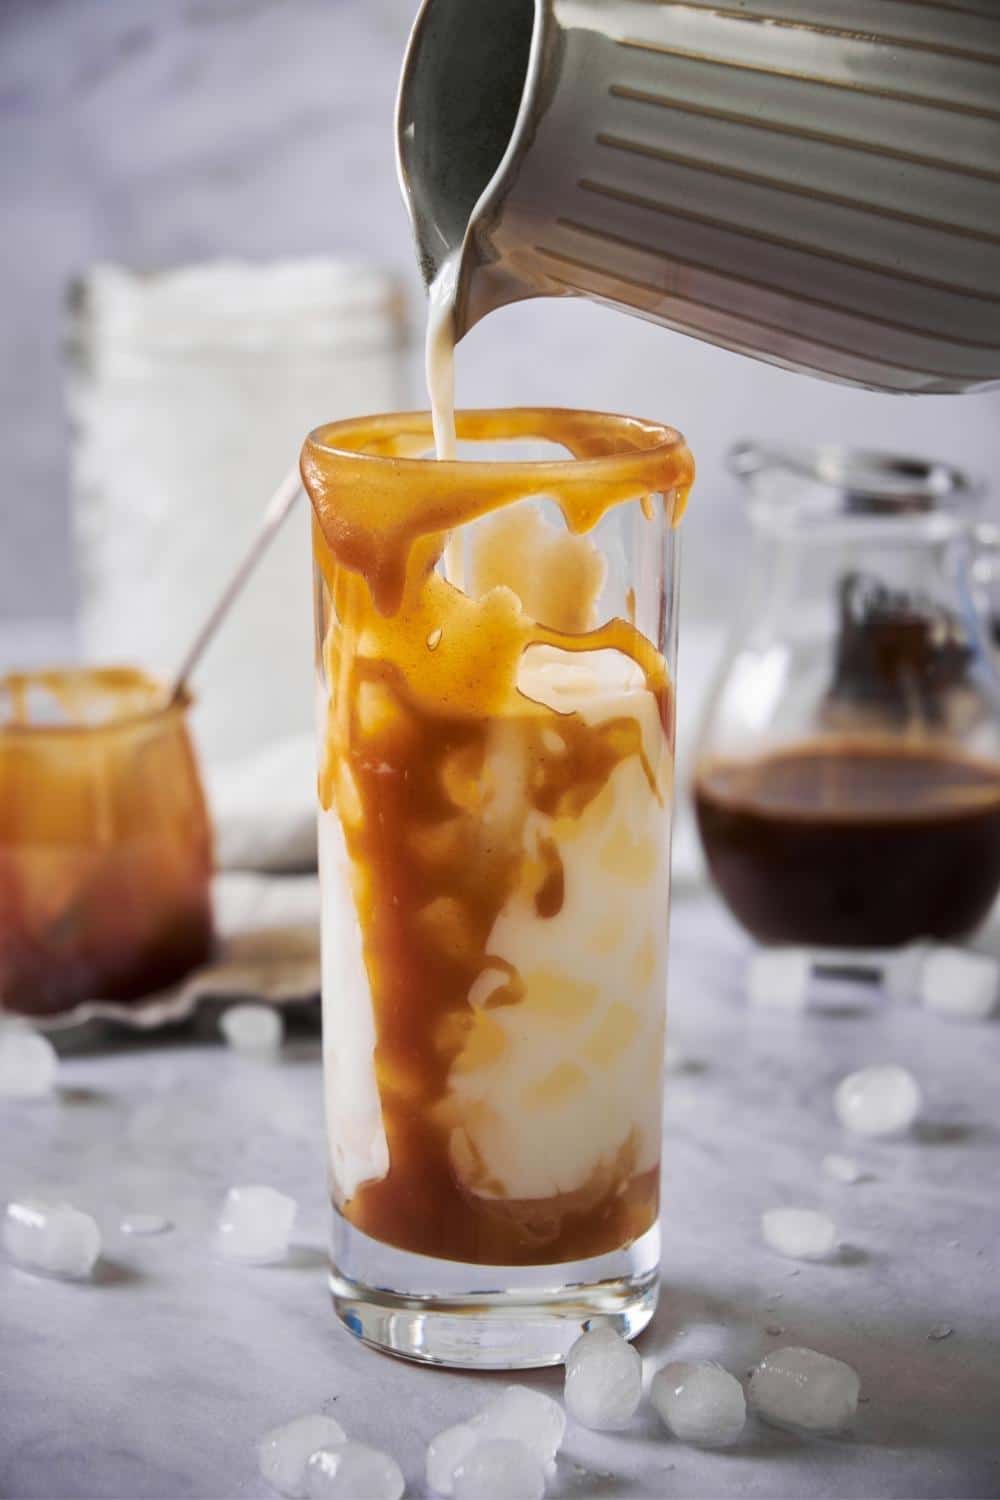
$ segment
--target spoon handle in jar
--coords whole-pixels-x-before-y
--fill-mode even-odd
[[[169,690],[169,702],[177,702],[186,695],[188,681],[215,634],[302,493],[301,479],[297,465],[286,476],[270,498],[246,551],[228,582],[201,625],[172,680]]]

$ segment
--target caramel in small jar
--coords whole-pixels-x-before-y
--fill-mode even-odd
[[[210,889],[212,850],[209,820],[182,705],[160,707],[164,688],[136,669],[105,668],[14,674],[0,682],[4,717],[0,725],[0,1008],[26,1014],[53,1014],[92,999],[128,1001],[167,987],[209,956],[213,943]]]

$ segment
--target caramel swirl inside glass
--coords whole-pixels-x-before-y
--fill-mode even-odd
[[[586,412],[520,409],[458,413],[459,443],[544,440],[570,455],[546,461],[433,462],[428,414],[385,416],[320,428],[305,442],[301,471],[314,508],[321,680],[320,845],[324,919],[324,1039],[331,1174],[336,1207],[354,1226],[383,1243],[429,1256],[495,1266],[579,1261],[632,1243],[657,1219],[672,772],[673,692],[665,654],[662,538],[681,517],[693,476],[692,460],[678,433],[656,424]]]

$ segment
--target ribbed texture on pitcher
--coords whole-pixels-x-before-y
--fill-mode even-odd
[[[1000,7],[929,0],[734,0],[728,7],[703,0],[545,0],[545,58],[535,82],[535,107],[521,157],[475,237],[477,265],[469,265],[469,325],[518,287],[522,293],[581,294],[626,308],[678,330],[779,364],[873,387],[903,391],[958,391],[1000,381]]]

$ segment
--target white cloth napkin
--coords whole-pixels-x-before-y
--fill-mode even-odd
[[[313,735],[298,735],[275,743],[237,761],[208,766],[205,773],[206,789],[215,828],[217,865],[220,870],[246,870],[277,873],[315,871],[317,858],[316,817],[316,749]]]

